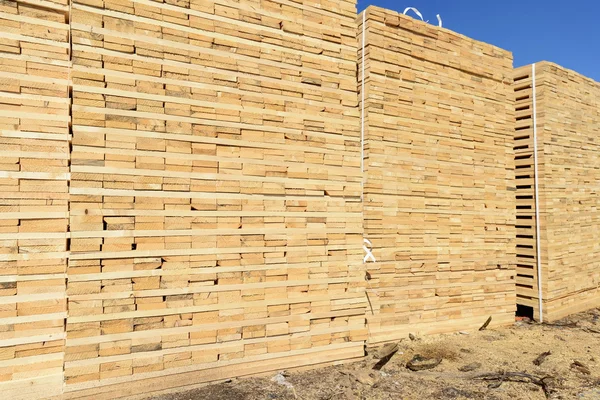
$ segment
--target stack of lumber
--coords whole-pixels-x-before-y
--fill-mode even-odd
[[[597,138],[600,133],[600,84],[575,72],[547,62],[517,68],[514,73],[514,88],[516,99],[515,154],[517,161],[518,253],[519,257],[517,303],[534,309],[535,318],[539,318],[538,275],[536,253],[533,151],[533,68],[535,68],[535,89],[538,156],[538,177],[540,228],[540,260],[542,280],[542,314],[544,321],[551,321],[600,305],[600,217],[597,210],[600,205],[597,182],[600,178],[599,144]]]
[[[367,291],[372,307],[367,313],[370,344],[395,340],[410,332],[424,334],[464,330],[480,327],[490,315],[495,325],[514,322],[515,298],[515,216],[513,133],[514,109],[512,102],[512,55],[504,50],[382,8],[370,7],[366,10],[365,43],[365,170],[364,203],[365,237],[372,241],[377,262],[367,264],[370,279]],[[359,44],[363,37],[362,14],[357,18]],[[363,55],[359,48],[359,67]]]
[[[68,313],[65,374],[67,396],[103,398],[155,392],[168,388],[298,366],[323,364],[362,356],[366,336],[365,315],[359,121],[356,88],[355,2],[351,0],[257,1],[204,0],[128,1],[77,0],[72,3],[71,17],[73,57],[73,128],[70,197],[71,254],[68,265]]]
[[[61,393],[65,335],[64,324],[66,313],[65,282],[68,220],[69,132],[69,40],[68,7],[66,1],[30,1],[0,1],[0,311],[0,392],[4,399],[27,399],[50,396]]]

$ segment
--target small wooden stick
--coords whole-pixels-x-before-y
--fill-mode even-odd
[[[479,329],[479,331],[482,331],[486,329],[491,322],[492,320],[492,316],[490,316],[486,321]]]

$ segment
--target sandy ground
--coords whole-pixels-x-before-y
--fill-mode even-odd
[[[151,400],[291,400],[295,399],[310,400],[381,399],[408,400],[445,399],[526,400],[561,399],[600,400],[600,308],[570,317],[551,326],[519,321],[512,327],[466,334],[455,334],[402,340],[398,345],[398,351],[380,371],[372,369],[385,349],[372,349],[369,355],[361,362],[302,372],[281,373],[262,378],[238,379],[189,391],[155,397]],[[416,354],[425,359],[442,359],[441,363],[432,369],[414,372],[407,368],[407,364]],[[543,352],[551,352],[538,366],[533,361]],[[499,379],[482,379],[489,374],[495,375]],[[511,373],[529,374],[517,376]]]

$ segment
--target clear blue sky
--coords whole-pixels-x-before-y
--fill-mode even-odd
[[[571,69],[600,82],[600,0],[574,0],[562,2],[555,0],[373,0],[358,0],[359,13],[370,4],[402,12],[408,5],[417,8],[423,15],[424,19],[437,24],[436,14],[440,14],[443,20],[444,27],[478,40],[483,41],[513,52],[515,67],[542,61],[550,61]]]

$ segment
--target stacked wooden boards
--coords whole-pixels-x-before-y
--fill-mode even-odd
[[[537,125],[537,141],[540,247],[542,316],[545,321],[550,321],[600,305],[600,240],[598,207],[600,203],[597,183],[600,176],[599,146],[597,140],[600,130],[600,84],[577,73],[547,62],[516,68],[514,75],[514,89],[516,100],[515,153],[517,170],[518,255],[519,259],[517,297],[518,304],[533,307],[535,317],[540,319],[537,248],[536,242],[533,153],[533,126]],[[533,112],[534,85],[535,93],[536,113]]]
[[[364,209],[365,236],[372,242],[377,262],[367,264],[370,279],[367,291],[372,307],[367,313],[370,344],[402,338],[408,333],[432,333],[478,328],[492,315],[494,325],[514,322],[515,298],[515,216],[513,134],[514,109],[511,94],[512,72],[511,53],[385,9],[369,7],[366,11],[364,31],[362,14],[357,18],[359,45],[365,40],[364,55],[359,47],[359,68],[364,56],[365,70],[365,164]]]
[[[0,300],[0,390],[10,398],[82,398],[107,399],[157,393],[188,385],[294,367],[322,365],[360,358],[367,335],[366,311],[371,344],[397,339],[410,332],[427,334],[477,328],[492,314],[494,325],[513,321],[514,295],[515,220],[513,122],[511,55],[505,51],[373,6],[366,11],[365,36],[353,0],[254,1],[208,0],[77,0],[72,4],[42,0],[24,0],[0,5],[0,101],[2,150],[0,208]],[[364,225],[378,262],[368,265],[367,284],[362,259]],[[357,59],[365,64],[365,103],[359,106],[357,94]]]
[[[66,397],[114,398],[249,374],[361,357],[366,336],[361,203],[360,137],[356,87],[355,1],[317,1],[143,0],[122,1],[78,0],[72,3],[71,20],[73,56],[73,127],[70,198],[71,252],[68,265],[68,313],[65,363]]]
[[[65,279],[67,254],[69,149],[69,38],[68,9],[66,1],[4,1],[0,3],[0,308],[0,392],[5,399],[45,397],[61,393],[63,384],[64,324],[66,313]]]

